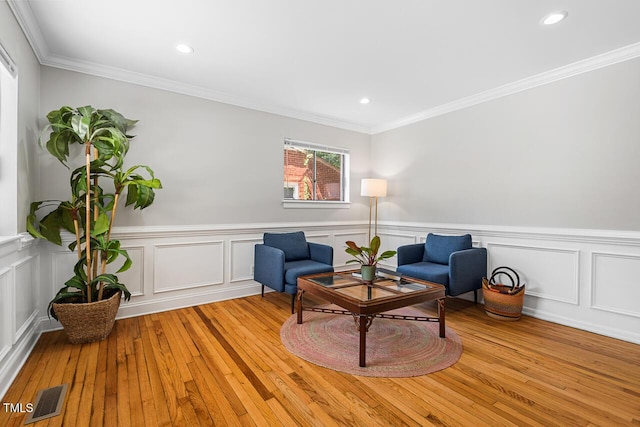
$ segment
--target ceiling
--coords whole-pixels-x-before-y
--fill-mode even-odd
[[[375,133],[612,63],[640,56],[640,0],[625,0],[303,0],[7,0],[42,64],[126,81],[368,133]],[[568,11],[568,18],[552,27],[539,24],[544,15],[556,10]],[[181,42],[193,46],[194,54],[180,54],[174,47]],[[365,106],[358,101],[365,96],[372,101]]]

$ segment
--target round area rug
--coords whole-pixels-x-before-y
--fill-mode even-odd
[[[462,352],[462,344],[460,339],[452,329],[446,327],[445,332],[446,338],[439,338],[439,323],[432,322],[375,318],[367,332],[366,353],[366,367],[359,367],[359,335],[353,317],[349,315],[304,311],[302,324],[298,325],[295,314],[288,318],[282,326],[280,332],[281,340],[288,351],[303,359],[320,366],[355,375],[377,377],[407,377],[418,376],[444,369],[456,363]],[[416,316],[426,316],[423,312],[407,307],[387,313]]]

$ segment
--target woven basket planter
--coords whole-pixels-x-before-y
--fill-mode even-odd
[[[118,292],[109,298],[98,302],[90,303],[59,303],[53,304],[54,311],[64,329],[69,341],[74,344],[98,341],[105,339],[110,333],[113,327],[116,315],[120,305],[121,297],[121,292]]]
[[[520,319],[524,302],[525,284],[520,285],[520,278],[516,271],[508,267],[499,267],[493,270],[490,279],[483,278],[482,283],[482,287],[485,309],[486,314],[490,317],[502,320],[513,321]],[[506,276],[512,284],[510,285],[496,283],[496,278],[500,276]]]
[[[521,291],[514,295],[506,293],[502,293],[498,291],[489,289],[483,286],[483,294],[485,311],[488,316],[497,319],[511,321],[515,321],[521,318],[524,296],[524,287]],[[494,289],[499,287],[502,285],[494,285]]]

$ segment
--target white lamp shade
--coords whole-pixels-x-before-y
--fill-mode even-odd
[[[377,179],[367,178],[361,180],[361,196],[374,197],[385,197],[387,194],[387,181],[384,179]]]

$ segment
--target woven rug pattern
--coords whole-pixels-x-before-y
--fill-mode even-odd
[[[446,327],[446,338],[439,338],[439,323],[431,322],[375,318],[367,332],[366,355],[366,367],[359,367],[359,334],[352,316],[328,313],[305,311],[303,315],[303,323],[298,326],[295,314],[289,317],[282,326],[280,331],[281,341],[288,351],[305,360],[320,366],[355,375],[377,377],[407,377],[418,376],[441,370],[456,363],[462,352],[462,341],[451,328]],[[418,316],[425,316],[424,312],[408,307],[388,312],[395,314]],[[325,308],[340,308],[334,306]]]

